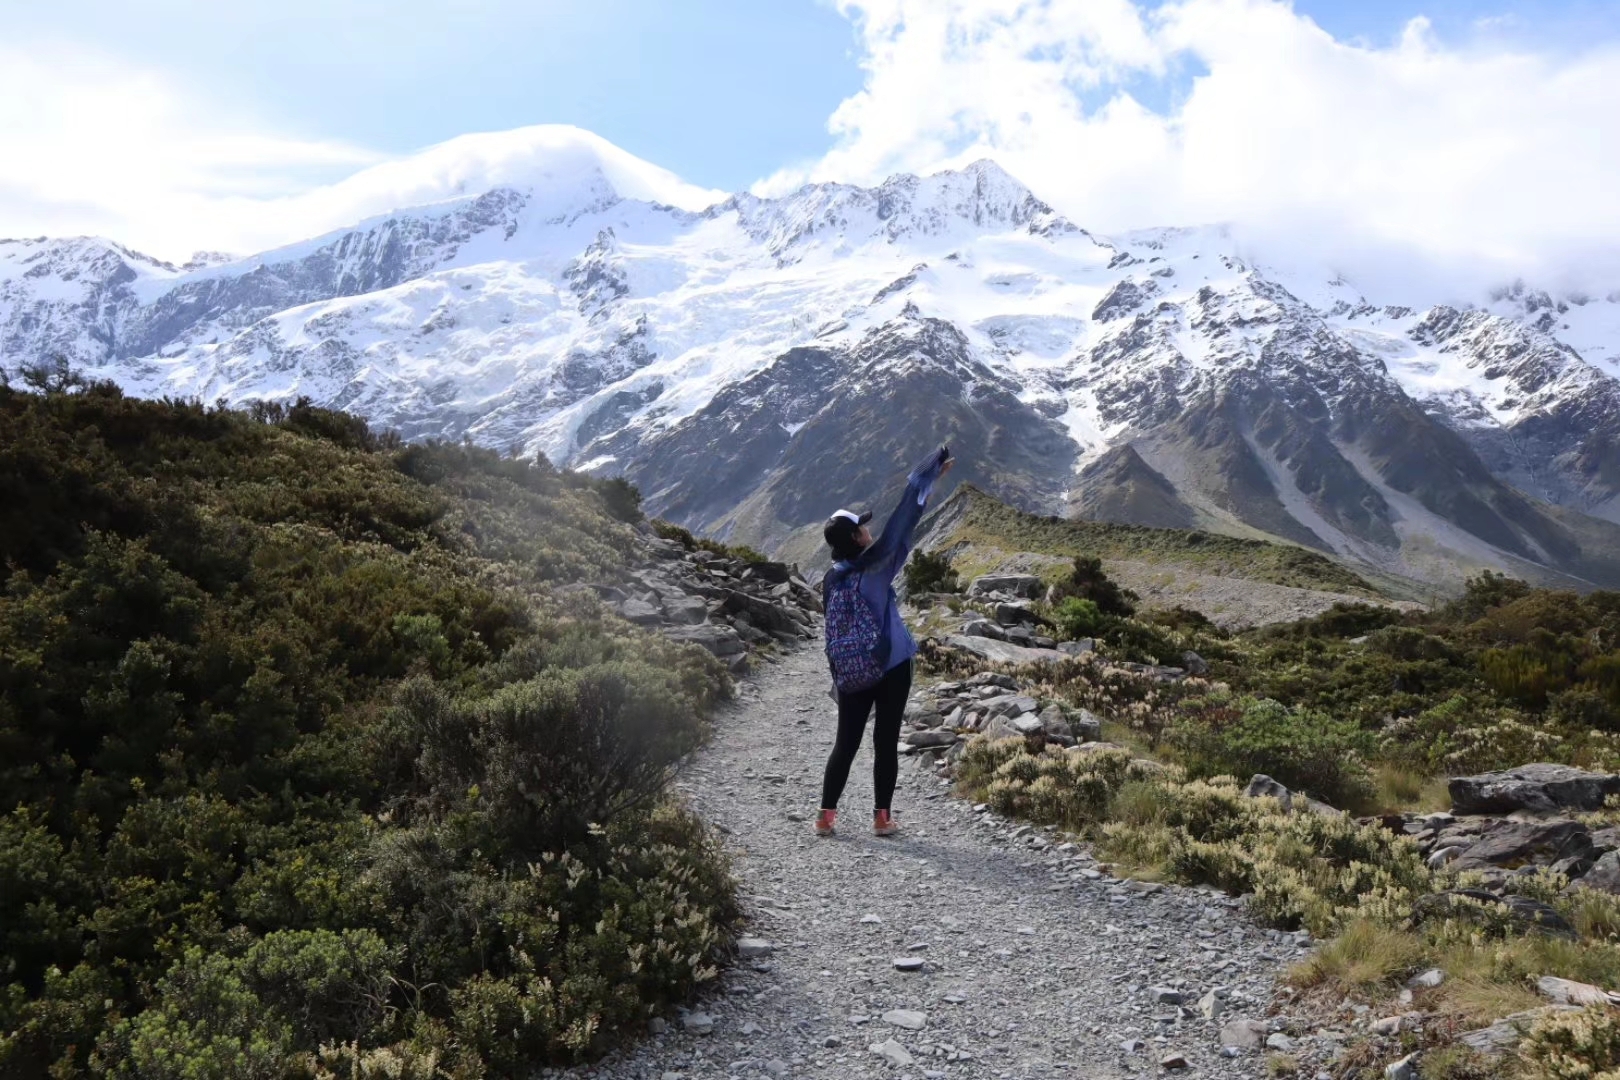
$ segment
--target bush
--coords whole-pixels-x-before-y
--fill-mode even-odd
[[[301,403],[237,410],[127,399],[114,387],[91,383],[37,395],[0,388],[0,681],[0,1074],[190,1077],[479,1075],[521,1072],[598,1053],[613,1031],[687,995],[707,978],[736,910],[724,858],[698,824],[666,804],[669,766],[704,736],[703,711],[730,688],[722,665],[704,652],[622,624],[567,613],[546,583],[622,575],[638,541],[624,520],[634,489],[459,444],[401,445],[353,417]],[[511,991],[536,1020],[521,1039],[503,1038],[484,1022],[508,1023]]]
[[[907,594],[913,596],[924,593],[957,593],[961,591],[959,579],[948,558],[942,553],[933,553],[916,549],[904,567],[904,584]]]
[[[1246,779],[1256,773],[1268,774],[1292,789],[1306,790],[1337,807],[1360,807],[1372,797],[1374,786],[1363,755],[1373,746],[1371,738],[1355,726],[1306,709],[1290,709],[1272,699],[1239,702],[1235,711],[1187,709],[1182,721],[1171,727],[1166,739],[1195,776],[1231,775]]]
[[[1105,574],[1100,558],[1090,556],[1074,556],[1071,572],[1054,586],[1050,599],[1057,604],[1067,597],[1076,597],[1094,602],[1104,615],[1128,617],[1135,613],[1135,602],[1138,598],[1135,594],[1121,587]]]
[[[1061,638],[1065,640],[1074,640],[1087,637],[1094,637],[1102,633],[1106,625],[1101,611],[1095,601],[1074,596],[1068,596],[1058,603],[1050,615]]]

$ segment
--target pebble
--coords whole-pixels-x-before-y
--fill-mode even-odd
[[[881,1043],[874,1043],[869,1046],[870,1051],[888,1060],[891,1064],[901,1067],[913,1065],[915,1060],[902,1044],[892,1038]]]
[[[921,1030],[927,1026],[927,1015],[916,1010],[895,1009],[885,1012],[882,1016],[883,1021],[891,1025],[911,1030]]]

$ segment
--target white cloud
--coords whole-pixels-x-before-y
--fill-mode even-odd
[[[761,190],[777,190],[804,179],[874,182],[896,171],[928,171],[990,155],[1073,219],[1099,231],[1228,220],[1264,254],[1333,262],[1360,277],[1410,285],[1440,281],[1468,290],[1514,275],[1567,285],[1620,278],[1620,200],[1613,197],[1620,160],[1620,50],[1613,42],[1561,57],[1502,45],[1447,46],[1418,18],[1387,48],[1341,42],[1276,0],[1179,0],[1151,10],[1124,0],[840,0],[839,9],[854,20],[864,54],[865,87],[841,104],[828,123],[836,144],[821,160],[762,181]],[[1169,92],[1162,112],[1147,108],[1126,90],[1146,83]]]
[[[378,159],[378,154],[345,143],[266,133],[258,121],[209,105],[206,94],[184,90],[154,72],[133,68],[108,57],[60,47],[0,45],[0,236],[96,232],[166,257],[183,257],[201,246],[247,251],[269,239],[286,239],[281,223],[260,211],[289,196]]]

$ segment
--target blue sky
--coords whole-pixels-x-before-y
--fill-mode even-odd
[[[578,124],[701,185],[737,190],[785,165],[818,157],[832,144],[826,121],[837,105],[863,85],[856,37],[850,22],[828,3],[810,0],[251,0],[4,0],[4,21],[13,40],[91,49],[133,65],[162,71],[188,90],[278,130],[354,144],[387,153],[404,153],[465,132],[559,122]],[[1457,46],[1491,38],[1555,49],[1620,37],[1620,2],[1612,0],[1300,0],[1294,5],[1338,38],[1387,45],[1416,14],[1430,16],[1440,39]],[[1160,107],[1176,86],[1143,82],[1135,89],[1150,106]]]

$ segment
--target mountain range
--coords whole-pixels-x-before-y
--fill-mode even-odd
[[[892,500],[904,467],[932,442],[949,441],[959,458],[957,477],[1031,513],[1210,531],[1301,544],[1393,580],[1452,584],[1483,566],[1568,586],[1620,585],[1620,296],[1555,295],[1517,282],[1468,304],[1377,305],[1332,269],[1267,264],[1220,227],[1167,228],[1105,236],[1086,231],[989,160],[929,176],[898,175],[875,187],[814,183],[777,198],[704,192],[584,131],[549,127],[462,138],[383,169],[371,187],[409,201],[344,229],[250,257],[204,255],[177,266],[98,238],[0,240],[0,368],[61,358],[134,394],[242,401],[307,396],[413,438],[468,439],[635,481],[650,512],[724,538],[807,559],[831,508]]]

